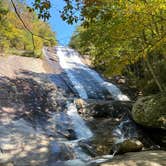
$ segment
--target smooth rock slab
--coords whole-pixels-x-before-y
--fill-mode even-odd
[[[125,155],[115,157],[112,161],[101,164],[99,165],[102,166],[166,166],[166,151],[145,151],[143,152],[132,152],[124,154]]]

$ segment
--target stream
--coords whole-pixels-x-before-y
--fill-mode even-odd
[[[106,81],[95,71],[90,68],[81,61],[79,53],[69,47],[57,46],[54,49],[54,50],[59,60],[59,63],[61,67],[67,75],[68,78],[79,98],[86,99],[95,99],[106,100],[108,95],[111,95],[114,100],[124,101],[128,101],[130,100],[127,96],[123,94],[117,86],[111,83]],[[89,155],[85,153],[79,145],[79,141],[83,140],[87,140],[93,137],[93,133],[90,128],[86,124],[86,122],[82,119],[77,110],[76,105],[73,100],[66,103],[67,113],[68,117],[70,118],[71,124],[74,130],[76,137],[74,140],[71,140],[59,142],[71,147],[73,149],[73,153],[75,153],[75,159],[64,161],[61,163],[63,161],[58,161],[60,166],[61,165],[73,166],[77,165],[81,166],[82,165],[87,165],[84,163],[100,163],[112,158],[116,152],[116,151],[111,155],[100,156],[96,159],[94,159]],[[126,138],[124,134],[123,127],[124,124],[129,122],[128,118],[127,120],[117,126],[114,130],[114,133],[119,136],[116,141],[118,143],[122,141],[123,142]]]

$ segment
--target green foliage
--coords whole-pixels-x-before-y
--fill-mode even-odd
[[[119,74],[126,74],[143,90],[147,91],[144,85],[149,85],[149,90],[152,86],[151,92],[160,90],[158,84],[161,84],[161,88],[165,89],[166,85],[165,81],[165,77],[160,71],[166,72],[162,64],[165,64],[166,54],[166,4],[164,0],[144,1],[137,0],[133,1],[119,0],[115,1],[105,0],[85,0],[84,5],[81,9],[81,12],[84,19],[82,26],[77,29],[71,40],[70,45],[82,53],[91,55],[94,60],[94,66],[99,70],[104,73],[105,76],[111,76]]]
[[[42,57],[42,51],[43,46],[53,46],[57,44],[57,42],[55,38],[55,33],[53,32],[48,24],[38,19],[36,14],[33,12],[28,13],[30,12],[26,5],[22,3],[17,1],[17,9],[20,14],[21,17],[28,28],[35,34],[43,37],[45,38],[35,37],[34,36],[34,47],[32,40],[32,35],[26,30],[14,11],[11,6],[10,1],[6,1],[2,0],[0,2],[0,51],[3,52],[10,53],[14,53],[19,55],[28,56]],[[35,51],[34,48],[35,45]]]
[[[51,2],[48,0],[34,0],[33,7],[31,8],[32,7],[28,7],[29,11],[32,12],[35,10],[38,12],[38,17],[39,19],[43,19],[44,21],[48,20],[51,16],[50,15],[49,9],[51,8]]]

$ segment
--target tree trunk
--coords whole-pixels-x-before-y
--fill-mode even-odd
[[[165,91],[163,90],[161,85],[152,67],[148,59],[148,56],[146,56],[146,63],[149,70],[153,78],[153,79],[158,87],[160,91],[161,92]]]

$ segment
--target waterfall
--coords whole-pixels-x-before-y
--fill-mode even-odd
[[[127,138],[125,135],[125,131],[124,128],[125,124],[130,123],[130,120],[128,119],[124,121],[123,121],[114,129],[113,134],[116,138],[115,143],[116,144],[124,142]]]
[[[57,53],[59,60],[59,62],[61,66],[65,71],[67,73],[68,77],[74,86],[74,87],[78,93],[81,98],[86,99],[88,98],[87,94],[82,84],[75,78],[74,74],[73,74],[71,69],[75,68],[75,64],[74,66],[73,62],[79,63],[77,64],[80,64],[80,61],[78,57],[77,56],[73,56],[71,53],[69,56],[68,51],[68,49],[64,47],[57,47]]]
[[[84,121],[80,116],[77,111],[76,105],[73,103],[67,103],[67,109],[68,107],[67,113],[71,119],[78,139],[87,139],[92,137],[93,135],[89,128],[87,126]]]
[[[130,100],[127,96],[123,94],[117,86],[111,83],[106,81],[95,71],[91,69],[86,65],[82,62],[77,52],[70,48],[61,46],[56,46],[55,49],[61,67],[67,75],[70,81],[74,88],[77,92],[80,98],[84,99],[88,99],[91,94],[98,95],[103,92],[106,91],[111,94],[111,95],[115,100],[128,101]],[[83,139],[87,140],[93,136],[93,134],[82,118],[80,116],[77,111],[77,110],[76,106],[74,102],[67,102],[67,114],[71,120],[71,124],[73,127],[77,137],[77,139],[73,141],[65,141],[65,144],[68,145],[74,149],[76,154],[76,160],[68,161],[67,160],[66,165],[70,165],[73,166],[81,161],[77,160],[78,158],[85,161],[90,160],[90,156],[83,152],[83,151],[80,146],[79,148],[78,142]],[[115,130],[115,134],[119,135],[118,136],[117,143],[125,140],[125,136],[123,130],[123,124],[120,124]],[[114,154],[110,155],[100,156],[100,158],[96,160],[92,160],[91,163],[100,163],[106,161],[114,156],[116,152],[114,152]],[[122,123],[126,123],[128,122],[124,122]],[[46,55],[45,51],[44,52]]]
[[[85,87],[81,82],[81,80],[79,80],[74,76],[78,73],[75,72],[78,70],[82,72],[82,73],[79,74],[82,74],[84,77],[83,72],[88,74],[86,75],[90,75],[93,81],[98,83],[101,87],[103,87],[112,95],[115,100],[129,101],[130,100],[127,96],[122,93],[118,87],[113,84],[102,79],[99,74],[95,71],[89,68],[87,65],[83,64],[83,63],[79,57],[79,54],[75,51],[74,50],[67,47],[58,46],[57,48],[56,46],[57,56],[58,56],[61,67],[64,69],[68,76],[71,82],[81,98],[85,99],[89,98],[88,97],[86,89],[86,85]],[[84,79],[86,79],[85,77]],[[90,82],[89,83],[90,85]]]

